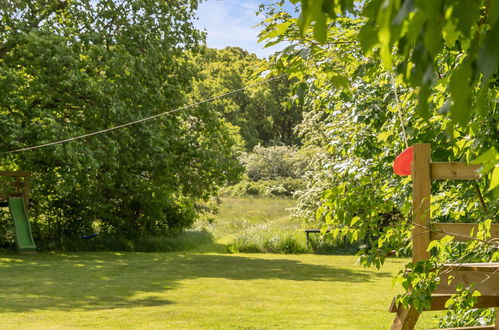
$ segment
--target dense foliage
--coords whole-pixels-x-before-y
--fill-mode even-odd
[[[360,14],[354,0],[300,0],[302,10],[298,23],[302,36],[311,24],[314,35],[320,42],[326,42],[328,33],[328,18],[341,20],[343,16],[360,16],[366,17],[358,36],[366,56],[379,55],[386,70],[391,70],[394,66],[406,83],[418,88],[419,96],[418,110],[420,115],[427,118],[431,115],[432,108],[428,101],[440,93],[437,83],[443,80],[446,93],[446,103],[436,108],[445,113],[449,112],[452,120],[464,127],[472,117],[486,114],[496,106],[489,103],[491,98],[497,98],[497,73],[499,66],[499,46],[497,42],[499,35],[499,2],[486,0],[475,1],[439,0],[430,2],[406,0],[371,0],[363,2]]]
[[[245,174],[242,180],[236,184],[225,188],[221,191],[224,195],[237,196],[251,195],[260,196],[285,196],[292,197],[298,191],[302,190],[306,184],[304,179],[310,156],[304,152],[299,150],[295,147],[285,146],[278,146],[264,147],[258,144],[251,152],[243,152],[239,158],[245,169]]]
[[[308,164],[307,155],[301,153],[292,147],[282,146],[264,147],[257,145],[252,152],[244,153],[241,157],[242,162],[245,167],[248,178],[253,181],[286,178],[292,178],[297,179],[302,177]]]
[[[8,0],[0,2],[0,130],[2,134],[0,148],[2,152],[92,132],[172,110],[186,104],[190,99],[191,82],[196,74],[196,68],[187,53],[196,51],[205,36],[193,28],[192,20],[198,1],[131,0],[127,1],[101,0],[49,1]],[[194,218],[196,201],[209,197],[221,185],[236,178],[240,171],[235,151],[236,137],[225,121],[203,108],[195,107],[174,113],[118,130],[76,141],[21,153],[3,153],[0,162],[1,168],[32,171],[32,213],[36,242],[55,242],[63,236],[78,235],[96,230],[125,237],[136,237],[148,234],[157,234],[190,225]]]
[[[407,146],[416,143],[431,142],[434,161],[476,161],[483,164],[484,180],[479,183],[488,209],[483,211],[470,183],[436,182],[432,188],[432,219],[439,221],[489,223],[497,220],[498,166],[497,76],[494,68],[488,75],[480,71],[474,71],[473,79],[459,72],[470,69],[471,61],[475,70],[480,58],[475,56],[481,46],[495,48],[486,42],[494,30],[487,22],[487,10],[467,22],[475,30],[481,24],[480,41],[475,48],[469,46],[476,36],[457,31],[456,38],[434,53],[424,49],[433,38],[442,43],[438,34],[432,37],[432,25],[425,18],[434,7],[422,8],[421,2],[405,1],[398,18],[412,20],[401,28],[392,23],[399,1],[367,1],[362,12],[347,1],[340,2],[349,12],[343,16],[334,1],[303,1],[301,17],[295,18],[277,5],[261,9],[267,15],[262,24],[266,27],[260,38],[270,44],[285,42],[291,44],[274,58],[276,72],[288,72],[291,78],[301,81],[296,86],[296,95],[302,98],[306,109],[304,120],[299,129],[305,146],[314,155],[307,189],[301,193],[299,213],[313,221],[322,221],[334,237],[364,241],[360,254],[362,264],[380,266],[388,254],[405,255],[410,247],[410,178],[396,177],[390,168],[395,156]],[[461,261],[491,261],[499,259],[497,248],[486,239],[487,235],[481,232],[482,238],[459,248],[451,240],[433,244],[433,259],[426,265],[409,265],[415,272],[401,275],[397,280],[413,292],[399,296],[399,302],[413,305],[420,310],[428,303],[428,291],[438,279],[438,272],[432,272],[433,266],[444,262]],[[468,319],[448,317],[452,324],[475,325],[481,317],[468,315]],[[442,1],[435,1],[449,15],[457,15],[455,11],[446,9]],[[398,34],[393,34],[388,48],[383,44],[398,27]],[[458,21],[449,17],[448,29]],[[470,107],[462,111],[462,102]],[[386,15],[387,8],[395,8]]]
[[[209,103],[204,106],[217,112],[222,118],[236,128],[241,136],[246,150],[252,150],[254,146],[259,144],[267,146],[276,144],[283,145],[299,144],[299,140],[294,131],[294,127],[301,121],[301,103],[293,101],[291,89],[292,82],[283,77],[261,84],[258,79],[256,84],[254,79],[259,77],[263,68],[267,66],[265,60],[258,59],[255,55],[237,47],[228,47],[220,50],[205,48],[194,56],[192,60],[200,72],[195,82],[193,95],[199,100],[208,98],[237,90],[244,86],[244,90],[226,96]]]

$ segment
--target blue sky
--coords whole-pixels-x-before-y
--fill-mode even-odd
[[[259,58],[264,58],[285,47],[284,45],[277,45],[270,48],[263,48],[263,44],[257,44],[258,33],[261,28],[255,26],[261,21],[262,17],[256,15],[259,4],[272,2],[268,0],[206,0],[199,5],[198,14],[199,20],[194,22],[196,28],[207,31],[207,46],[213,48],[223,48],[227,46],[237,46],[256,54]]]

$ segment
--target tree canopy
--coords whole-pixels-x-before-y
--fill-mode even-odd
[[[292,82],[283,77],[262,84],[258,83],[262,80],[260,75],[268,66],[267,61],[258,59],[255,55],[237,47],[228,47],[220,50],[207,48],[193,56],[193,61],[201,73],[194,83],[194,94],[197,99],[204,99],[216,94],[220,94],[236,90],[245,87],[242,91],[214,101],[208,105],[230,124],[238,128],[245,147],[248,151],[259,144],[268,146],[278,144],[290,145],[299,143],[299,139],[294,131],[295,126],[300,123],[302,110],[299,102],[293,101],[291,87]]]
[[[486,0],[476,1],[440,0],[431,2],[407,0],[367,0],[360,9],[353,0],[344,1],[328,0],[300,0],[302,10],[298,22],[302,36],[309,26],[313,26],[313,33],[318,42],[326,42],[328,32],[328,19],[337,20],[346,15],[363,17],[364,21],[357,37],[366,56],[375,55],[381,58],[384,68],[389,71],[393,70],[410,86],[416,89],[418,96],[417,110],[419,115],[427,119],[435,112],[448,115],[452,123],[446,127],[449,132],[457,126],[466,128],[475,121],[493,122],[497,142],[499,126],[497,113],[499,52],[499,2]],[[490,189],[499,186],[499,154],[496,146],[480,159],[490,164],[484,168],[492,171]]]
[[[433,185],[432,219],[443,222],[480,222],[484,231],[492,221],[497,221],[499,184],[498,170],[497,64],[487,58],[495,47],[488,41],[494,36],[496,20],[492,18],[495,7],[484,1],[469,5],[470,17],[464,18],[462,1],[434,1],[431,5],[423,1],[367,1],[356,5],[351,1],[322,1],[302,0],[300,17],[284,11],[279,4],[262,8],[264,29],[260,36],[269,45],[284,42],[291,44],[273,58],[275,75],[284,72],[300,82],[295,85],[295,95],[303,99],[305,114],[299,129],[304,145],[314,156],[308,174],[308,187],[300,195],[300,214],[312,221],[321,221],[334,237],[363,242],[359,253],[362,264],[380,267],[388,254],[405,255],[410,249],[410,179],[394,176],[391,166],[396,155],[413,143],[432,142],[433,160],[481,162],[484,179],[479,183],[488,210],[483,209],[472,185],[464,183],[438,182]],[[474,242],[462,246],[448,239],[432,244],[433,256],[428,266],[407,265],[416,272],[400,275],[396,280],[406,288],[410,286],[413,290],[400,296],[399,301],[406,305],[410,303],[420,310],[429,303],[428,296],[439,274],[429,270],[436,264],[455,261],[498,261],[499,254],[493,245]],[[476,325],[479,319],[490,321],[494,316],[490,310],[472,312],[467,319],[458,317],[460,305],[456,303],[458,314],[448,315],[441,321],[448,326]],[[464,290],[460,299],[469,303],[472,292]],[[447,39],[453,30],[454,39]],[[485,63],[493,65],[483,70]]]
[[[198,1],[177,1],[137,0],[125,1],[103,0],[49,1],[7,0],[0,4],[0,127],[2,134],[0,148],[2,152],[75,136],[115,126],[178,108],[189,101],[196,68],[186,52],[197,52],[205,36],[193,27],[192,22]],[[60,237],[87,233],[97,226],[101,232],[130,237],[161,233],[190,225],[194,218],[196,202],[213,194],[218,186],[235,179],[241,170],[234,150],[236,138],[226,122],[200,107],[192,108],[118,130],[76,141],[21,153],[2,154],[0,166],[5,169],[20,169],[34,172],[32,194],[35,235],[39,242],[56,242]]]

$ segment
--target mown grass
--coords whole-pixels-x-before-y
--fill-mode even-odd
[[[146,329],[263,329],[274,328],[297,329],[387,329],[394,317],[386,311],[396,290],[391,287],[392,275],[398,272],[408,260],[392,259],[379,271],[355,266],[356,256],[331,256],[308,254],[227,254],[227,247],[238,237],[253,233],[255,237],[285,233],[296,233],[298,240],[305,240],[301,221],[291,219],[287,209],[295,205],[293,200],[270,198],[229,198],[224,200],[219,213],[210,221],[202,221],[182,236],[182,246],[190,250],[181,252],[104,252],[42,253],[35,255],[0,254],[0,328],[5,329],[59,329],[63,328]],[[161,248],[167,243],[160,239],[140,248],[145,250]],[[431,315],[424,313],[418,328],[426,328],[430,325]]]
[[[395,292],[391,287],[391,276],[402,267],[406,260],[389,260],[381,272],[354,266],[355,256],[251,254],[153,253],[122,253],[100,252],[88,253],[22,255],[0,255],[0,323],[4,329],[52,329],[80,327],[118,329],[124,328],[255,329],[267,328],[312,329],[386,329],[394,316],[386,311]]]

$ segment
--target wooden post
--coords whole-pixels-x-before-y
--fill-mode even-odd
[[[412,258],[413,262],[429,259],[429,252],[427,252],[427,248],[430,242],[430,233],[429,229],[430,223],[430,205],[431,183],[430,165],[431,159],[431,151],[430,144],[414,144],[413,149],[412,178],[413,184],[413,222],[414,228],[412,234],[413,247]]]
[[[413,148],[412,172],[413,190],[413,229],[412,233],[413,255],[413,263],[429,259],[430,255],[427,249],[433,235],[433,239],[441,238],[443,233],[436,232],[431,236],[430,210],[431,184],[431,179],[476,180],[480,178],[478,171],[480,165],[457,163],[431,163],[431,148],[429,144],[415,144]],[[485,308],[498,306],[499,291],[497,275],[499,268],[499,263],[473,263],[469,264],[457,264],[447,265],[448,270],[444,272],[439,285],[433,290],[431,310],[438,310],[445,309],[445,302],[456,290],[456,283],[477,283],[482,294],[479,305]],[[405,309],[401,306],[395,306],[393,301],[389,311],[397,313],[390,330],[413,330],[419,316],[418,312],[412,305]],[[450,223],[448,224],[434,224],[435,229],[455,235],[457,240],[465,240],[469,239],[468,232],[478,224]],[[477,327],[478,328],[499,330],[499,311],[497,311],[495,326]],[[491,231],[492,237],[496,237],[499,232],[499,227],[493,227]],[[448,278],[451,274],[457,281],[449,285]],[[466,329],[464,327],[451,329]]]
[[[403,306],[399,306],[395,319],[390,329],[391,330],[413,330],[417,321],[419,317],[419,313],[417,311],[413,306],[409,306],[409,309],[405,309]]]
[[[25,202],[25,206],[27,210],[29,207],[30,194],[31,178],[30,176],[26,176],[25,179],[24,196]]]

